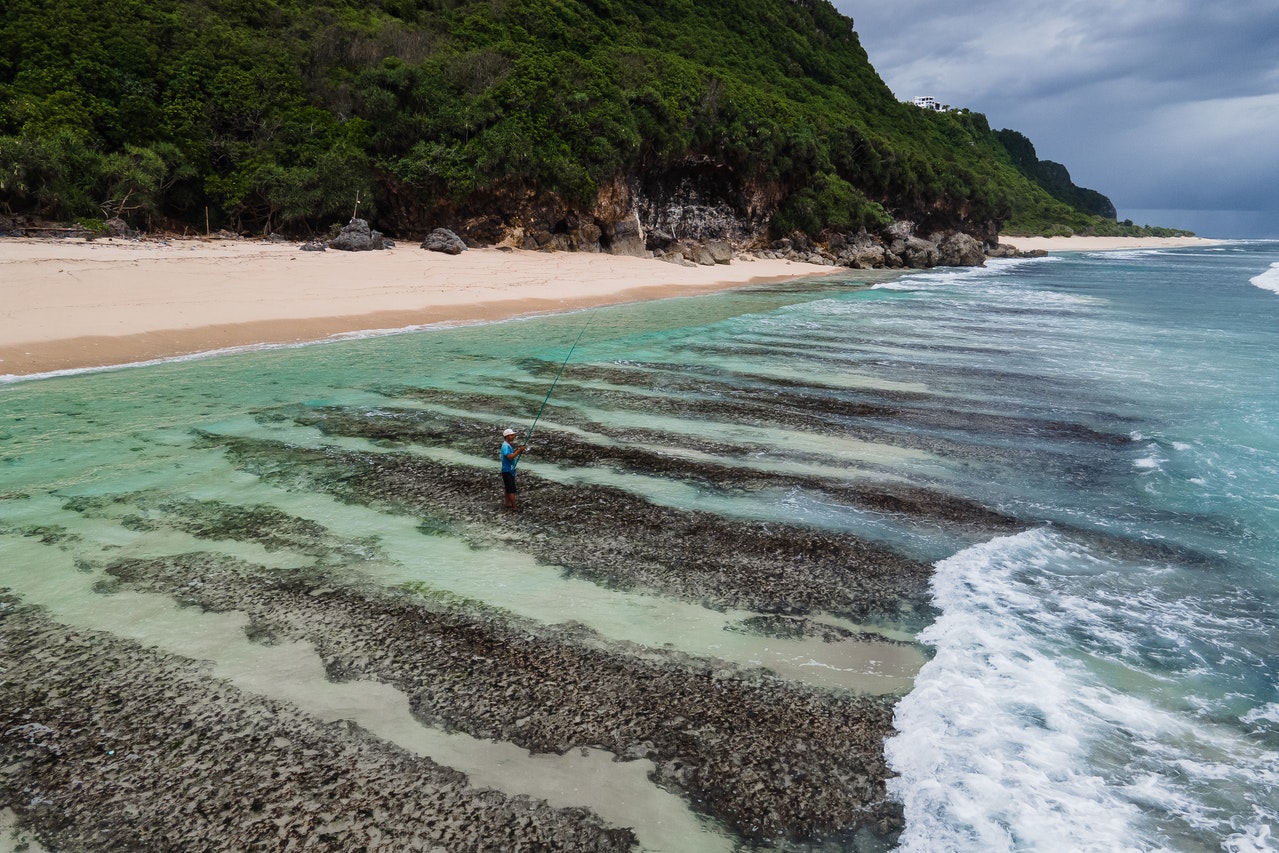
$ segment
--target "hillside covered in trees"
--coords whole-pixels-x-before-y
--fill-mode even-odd
[[[1010,131],[992,132],[984,115],[963,111],[938,114],[898,102],[871,66],[850,20],[822,0],[174,0],[8,0],[0,35],[0,212],[96,222],[116,215],[143,229],[312,234],[348,220],[358,197],[360,214],[392,236],[410,237],[445,224],[473,242],[595,228],[605,248],[628,216],[650,232],[665,230],[751,242],[791,233],[873,232],[896,220],[910,220],[921,232],[962,231],[989,242],[1001,227],[1041,232],[1122,233],[1108,199],[1070,184],[1067,172],[1040,168],[1028,139]]]

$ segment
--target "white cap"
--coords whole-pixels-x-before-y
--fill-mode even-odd
[[[503,432],[503,437],[511,436],[516,434],[514,430],[508,428]]]

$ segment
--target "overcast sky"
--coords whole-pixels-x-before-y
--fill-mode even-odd
[[[838,10],[851,17],[874,66],[900,100],[931,94],[941,102],[985,113],[993,129],[1012,128],[1031,138],[1040,157],[1066,164],[1075,182],[1108,195],[1123,217],[1145,224],[1190,228],[1206,236],[1279,237],[1279,0],[977,0],[963,5],[946,0],[833,0]]]

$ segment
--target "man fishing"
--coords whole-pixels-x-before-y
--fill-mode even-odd
[[[501,462],[501,471],[505,493],[505,510],[517,511],[517,505],[515,475],[518,459],[528,448],[528,444],[553,391],[568,362],[590,323],[596,309],[593,309],[588,315],[554,379],[526,435],[525,444],[513,446],[511,442],[516,433],[513,429],[506,429],[503,434],[503,441],[500,452]]]
[[[514,430],[509,428],[504,431],[500,454],[501,462],[501,474],[504,486],[505,498],[505,509],[512,511],[517,511],[517,491],[515,477],[517,461],[521,454],[527,449],[526,445],[513,446],[511,442],[516,434]]]

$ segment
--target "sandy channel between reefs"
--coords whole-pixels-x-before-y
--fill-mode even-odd
[[[688,267],[627,256],[473,249],[456,256],[424,251],[411,243],[383,252],[301,252],[297,244],[239,240],[54,240],[17,238],[0,240],[0,376],[29,376],[76,369],[120,365],[240,347],[297,344],[345,334],[437,324],[483,322],[604,305],[730,289],[752,283],[843,273],[842,269],[783,260],[739,259],[727,265]],[[1076,251],[1213,244],[1196,238],[1006,238],[1020,250]]]

